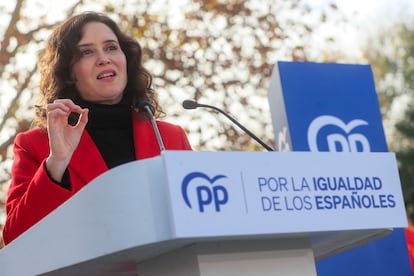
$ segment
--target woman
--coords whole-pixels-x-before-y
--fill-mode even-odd
[[[160,149],[147,112],[138,108],[143,101],[150,103],[152,111],[157,116],[162,113],[151,85],[152,79],[150,74],[143,68],[141,60],[142,53],[140,45],[133,39],[123,34],[112,20],[105,15],[89,12],[72,17],[65,21],[52,33],[47,42],[45,53],[39,63],[41,78],[40,88],[41,95],[35,120],[37,127],[24,133],[17,134],[14,144],[15,157],[12,168],[12,178],[6,203],[7,216],[3,234],[5,244],[9,243],[77,192],[96,177],[111,168],[130,161],[152,157],[160,154]],[[191,150],[186,134],[181,127],[164,122],[156,121],[166,149]]]

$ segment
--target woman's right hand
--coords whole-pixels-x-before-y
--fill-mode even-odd
[[[53,179],[60,182],[72,156],[73,153],[77,147],[88,120],[88,109],[83,109],[79,106],[73,103],[73,101],[69,99],[57,99],[52,103],[47,105],[47,127],[49,139],[50,154],[46,161],[46,165],[48,172]],[[72,125],[68,123],[68,118],[72,112],[80,114],[79,120],[76,124]]]

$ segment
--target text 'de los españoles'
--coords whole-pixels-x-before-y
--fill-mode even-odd
[[[257,186],[261,196],[261,206],[263,211],[292,211],[315,210],[361,209],[382,208],[392,208],[396,207],[395,195],[385,192],[382,178],[376,176],[368,177],[355,176],[351,177],[332,177],[317,176],[313,177],[257,177]]]

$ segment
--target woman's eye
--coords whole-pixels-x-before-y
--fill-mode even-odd
[[[115,51],[119,48],[115,45],[110,45],[106,47],[106,50],[109,51]]]
[[[81,55],[84,56],[92,54],[94,52],[90,49],[84,49],[80,51]]]

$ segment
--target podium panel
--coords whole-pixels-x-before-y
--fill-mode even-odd
[[[406,226],[405,212],[394,153],[371,153],[357,154],[293,152],[212,152],[164,151],[161,156],[129,163],[115,168],[99,176],[65,203],[0,251],[0,275],[130,275],[142,269],[149,273],[158,267],[159,262],[165,262],[165,253],[180,258],[191,252],[195,264],[187,269],[193,268],[192,275],[196,275],[195,270],[211,275],[213,267],[219,268],[217,262],[221,259],[224,263],[222,269],[238,269],[242,276],[243,265],[229,267],[247,256],[258,263],[250,265],[269,272],[276,270],[272,264],[255,256],[291,260],[301,260],[305,263],[329,256],[388,234],[392,228]],[[301,275],[315,275],[315,264],[303,266],[306,271],[300,271]],[[293,274],[297,266],[285,265],[279,269],[290,269]],[[170,267],[170,271],[183,268]]]
[[[225,242],[203,243],[194,244],[162,255],[145,262],[138,263],[137,267],[138,275],[143,276],[158,276],[162,275],[175,276],[206,276],[210,275],[219,276],[227,276],[231,275],[244,276],[258,275],[263,276],[285,275],[294,276],[316,276],[314,265],[313,253],[308,239],[278,239],[280,240],[229,241]],[[175,266],[178,262],[181,266]]]

